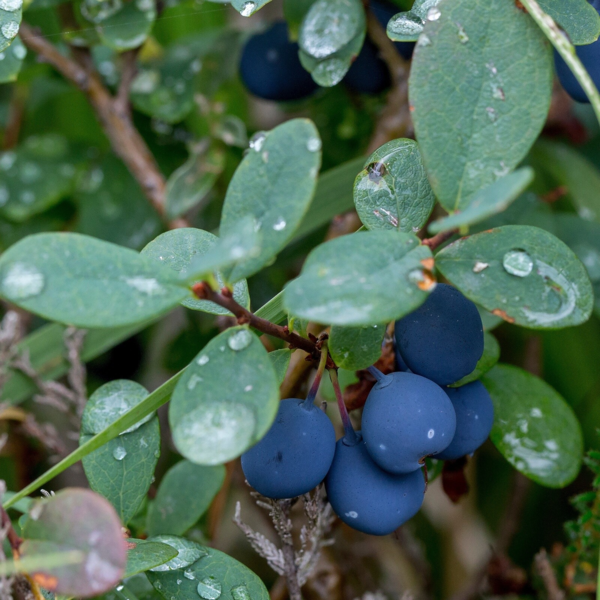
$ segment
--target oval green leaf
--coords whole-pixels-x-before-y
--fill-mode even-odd
[[[571,408],[555,390],[542,380],[516,367],[507,365],[498,365],[483,377],[482,381],[492,397],[495,413],[494,425],[490,436],[493,443],[514,468],[541,485],[554,488],[564,487],[576,477],[580,469],[583,455],[583,439],[579,422]]]
[[[215,235],[200,229],[190,228],[180,228],[164,233],[151,242],[142,250],[141,254],[168,267],[177,273],[181,279],[188,279],[191,265],[200,257],[204,255],[218,244],[219,240]],[[181,304],[188,308],[218,315],[230,315],[230,312],[212,302],[193,298],[186,298]],[[247,283],[245,279],[236,283],[233,287],[234,299],[244,307],[249,308],[250,300]],[[223,274],[217,272],[216,277],[220,288],[225,285]]]
[[[256,335],[244,327],[234,327],[215,337],[198,355],[186,369],[176,385],[169,408],[169,420],[175,445],[182,455],[196,464],[211,465],[221,464],[237,457],[263,437],[271,425],[277,411],[279,398],[278,380],[266,350]]]
[[[552,17],[567,34],[573,45],[584,45],[589,44],[597,40],[600,34],[600,16],[595,8],[586,0],[538,0],[539,4],[543,11]]]
[[[0,83],[6,83],[16,81],[23,62],[27,54],[27,49],[21,41],[19,37],[17,37],[8,49],[5,50],[1,53],[5,56],[0,62]]]
[[[287,349],[281,349],[269,352],[269,357],[275,370],[279,385],[283,383],[290,362],[292,351],[286,348]]]
[[[102,497],[89,490],[79,489],[65,489],[50,498],[37,501],[31,509],[23,531],[24,542],[21,547],[22,557],[39,556],[61,552],[78,551],[84,554],[84,561],[74,564],[65,564],[40,570],[47,582],[45,586],[58,594],[69,596],[93,596],[106,592],[117,584],[123,576],[127,559],[127,546],[121,530],[121,524],[112,506]]]
[[[354,186],[354,200],[357,212],[363,224],[369,229],[391,229],[407,232],[419,231],[427,221],[435,204],[435,198],[428,180],[417,143],[407,139],[397,139],[384,145],[371,155],[365,164],[365,169],[357,176]]]
[[[225,469],[222,465],[214,466],[202,466],[183,460],[178,463],[167,472],[162,480],[155,498],[149,509],[148,518],[148,532],[150,536],[162,534],[182,535],[195,524],[206,511],[223,483],[225,475]]]
[[[123,579],[129,578],[136,574],[147,571],[150,569],[166,563],[178,555],[178,551],[168,544],[164,544],[159,542],[135,539],[127,539],[128,546],[127,563],[125,572]]]
[[[438,5],[441,0],[415,0],[411,10],[396,14],[387,24],[387,36],[394,41],[405,42],[416,42],[423,31],[428,11]]]
[[[79,234],[69,233],[43,233],[26,237],[11,247],[0,257],[0,294],[6,299],[29,311],[51,320],[86,328],[114,327],[143,321],[166,312],[190,295],[190,291],[178,284],[165,268],[131,250]]]
[[[332,326],[328,346],[331,356],[338,367],[351,371],[365,369],[375,363],[381,356],[382,344],[386,329],[386,325],[372,325],[363,327],[348,327]]]
[[[227,191],[221,219],[220,236],[224,238],[238,228],[240,219],[249,218],[253,220],[255,230],[261,235],[261,250],[257,257],[238,263],[227,276],[228,281],[236,282],[255,273],[271,261],[287,244],[300,224],[312,200],[315,191],[317,178],[321,162],[321,142],[318,131],[311,121],[304,119],[293,119],[266,133],[261,133],[252,140],[250,150],[237,169]]]
[[[427,21],[413,57],[410,80],[410,98],[413,109],[412,115],[419,145],[432,187],[441,204],[449,211],[463,210],[477,191],[514,169],[526,154],[543,127],[549,107],[553,75],[552,56],[549,45],[533,20],[513,2],[504,0],[456,0],[438,5],[433,19]]]
[[[97,27],[97,31],[103,44],[119,52],[139,48],[146,40],[151,31],[157,16],[156,6],[154,0],[133,0],[135,1],[123,3],[122,8],[101,22]]]
[[[347,326],[383,324],[399,318],[415,310],[427,298],[427,290],[433,286],[426,269],[433,264],[431,252],[428,247],[421,245],[414,235],[392,231],[372,231],[357,233],[332,240],[315,248],[308,256],[299,277],[286,286],[283,297],[285,308],[294,316],[322,323]]]
[[[3,0],[0,4],[0,52],[4,51],[7,47],[11,45],[17,36],[22,18],[23,0]]]

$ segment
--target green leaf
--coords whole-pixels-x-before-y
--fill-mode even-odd
[[[437,6],[441,0],[415,0],[415,1],[410,11],[405,11],[397,14],[387,23],[387,36],[394,41],[401,42],[416,42],[423,31],[429,10]]]
[[[531,153],[531,157],[534,168],[542,172],[558,185],[564,185],[580,216],[585,219],[600,221],[600,197],[598,193],[600,186],[600,172],[593,163],[592,163],[579,152],[565,144],[540,139],[535,145]]]
[[[7,47],[11,45],[18,34],[19,28],[22,18],[22,10],[23,4],[22,0],[3,0],[0,4],[0,52],[4,51]]]
[[[219,146],[213,145],[201,151],[192,151],[188,160],[171,175],[167,183],[165,204],[167,216],[171,219],[179,217],[199,204],[207,195],[215,184],[225,165],[225,151]]]
[[[436,257],[436,265],[443,275],[455,285],[469,298],[486,309],[510,322],[534,329],[554,329],[580,324],[589,318],[593,305],[593,291],[585,268],[569,248],[550,233],[535,227],[517,225],[497,228],[458,240],[438,253]]]
[[[67,140],[59,135],[50,134],[42,136],[33,136],[29,138],[14,151],[8,151],[0,154],[0,214],[9,220],[21,222],[32,216],[48,209],[73,192],[82,158],[70,150]],[[10,54],[14,50],[10,50],[5,53]]]
[[[418,146],[414,141],[406,139],[396,139],[382,146],[369,157],[362,172],[358,174],[354,186],[354,200],[358,214],[363,224],[369,229],[393,229],[405,232],[414,232],[420,230],[427,221],[435,204],[435,199],[424,168]]]
[[[169,561],[178,555],[177,550],[167,544],[154,541],[141,540],[137,539],[128,539],[127,565],[123,579],[129,578],[136,574],[147,571],[152,568],[159,566]]]
[[[17,36],[9,48],[2,51],[3,58],[0,62],[0,83],[4,83],[16,81],[23,62],[27,54],[27,49]]]
[[[236,327],[227,330],[216,337],[205,347],[185,370],[175,389],[169,408],[169,420],[175,445],[181,454],[196,464],[211,465],[220,464],[234,459],[263,437],[275,418],[279,399],[279,388],[276,374],[267,352],[257,336],[244,327]]]
[[[527,188],[533,179],[534,173],[530,167],[525,167],[499,179],[493,183],[474,194],[472,200],[464,210],[456,212],[431,223],[428,228],[429,232],[433,234],[478,223],[493,215],[503,211]]]
[[[450,385],[449,387],[460,387],[479,379],[490,370],[498,363],[500,356],[500,345],[494,336],[487,331],[484,331],[484,348],[483,353],[472,373],[464,377],[455,383]]]
[[[568,35],[572,44],[577,45],[584,45],[589,44],[597,40],[600,34],[600,17],[596,9],[586,0],[537,0],[543,11],[552,17]]]
[[[103,44],[119,52],[140,47],[146,40],[151,31],[157,16],[155,2],[151,0],[135,0],[135,1],[123,3],[122,8],[102,21],[97,27],[97,31]]]
[[[30,236],[15,244],[0,257],[0,294],[6,299],[29,311],[49,319],[86,328],[114,327],[143,321],[166,312],[191,293],[174,282],[167,269],[131,250],[79,234],[67,233],[45,233]]]
[[[78,217],[76,228],[77,232],[99,238],[106,241],[138,250],[159,234],[163,227],[160,218],[149,202],[138,183],[132,176],[122,162],[113,155],[108,155],[100,163],[89,170],[79,183],[75,196],[79,204]]]
[[[331,57],[350,43],[365,27],[366,20],[363,6],[359,0],[317,0],[310,8],[302,22],[299,35],[299,46],[304,53],[319,60]]]
[[[431,260],[431,253],[428,247],[422,246],[414,235],[389,231],[357,232],[332,240],[315,248],[308,256],[299,277],[287,285],[284,291],[284,304],[288,311],[295,316],[318,322],[336,325],[365,325],[382,324],[399,318],[415,310],[427,297],[426,289],[430,286],[423,266]]]
[[[283,383],[290,362],[292,351],[286,348],[287,349],[281,349],[269,352],[269,357],[274,368],[279,386]]]
[[[126,542],[122,535],[120,522],[113,508],[105,499],[91,491],[82,489],[66,489],[47,499],[39,500],[33,505],[23,531],[24,540],[20,550],[24,557],[42,556],[68,551],[81,551],[86,557],[81,563],[59,565],[51,568],[40,569],[39,573],[44,574],[48,583],[44,586],[59,594],[70,596],[94,596],[109,590],[120,581],[124,573],[127,557]]]
[[[473,194],[514,169],[526,154],[544,125],[549,107],[553,75],[552,56],[549,45],[533,20],[513,2],[505,0],[456,0],[440,4],[435,10],[439,18],[427,21],[412,61],[410,81],[410,97],[413,108],[412,116],[419,145],[432,187],[441,204],[449,211],[462,210],[470,203]]]
[[[131,538],[127,540],[128,545],[127,564],[123,579],[127,579],[133,576],[164,564],[170,561],[178,555],[178,551],[170,545],[156,541],[143,540]]]
[[[191,265],[197,258],[202,256],[218,244],[219,238],[208,232],[193,228],[179,228],[162,234],[144,248],[141,254],[168,267],[180,275],[180,279],[188,279]],[[230,312],[212,302],[193,298],[186,298],[182,303],[184,307],[218,315],[230,315]],[[244,307],[249,308],[250,302],[248,288],[246,280],[241,280],[233,286],[234,299]],[[224,286],[225,282],[222,274],[217,273],[216,278],[220,287]]]
[[[381,356],[382,344],[386,329],[386,325],[370,325],[365,327],[345,327],[333,326],[331,330],[328,348],[333,359],[338,367],[352,371],[364,369],[374,364]]]
[[[148,515],[148,532],[150,536],[165,534],[182,535],[195,524],[208,509],[212,501],[222,485],[225,477],[225,469],[222,465],[214,466],[203,466],[184,460],[178,463],[167,472],[162,480],[156,496],[150,508]]]
[[[231,0],[231,4],[241,15],[248,18],[272,0]]]
[[[583,264],[586,269],[593,286],[595,302],[595,313],[600,315],[600,223],[586,221],[574,215],[566,214],[555,214],[556,235],[567,244]]]
[[[268,133],[262,133],[253,140],[250,152],[245,157],[236,171],[228,188],[222,214],[220,236],[226,237],[234,231],[242,218],[252,218],[256,229],[261,235],[261,251],[258,256],[238,264],[227,277],[230,282],[238,281],[255,273],[271,261],[288,243],[304,217],[315,192],[316,181],[321,162],[321,141],[317,130],[311,121],[304,119],[294,119],[284,123]]]
[[[188,600],[198,598],[208,599],[225,598],[233,600],[269,600],[269,594],[264,584],[259,577],[242,564],[231,557],[215,549],[204,547],[205,555],[188,567],[170,571],[150,572],[146,576],[163,597],[169,600]]]
[[[482,380],[493,400],[495,412],[494,425],[490,436],[493,443],[514,468],[541,485],[554,488],[564,487],[576,477],[580,469],[583,453],[583,439],[579,423],[571,408],[555,390],[542,380],[516,367],[505,365],[498,365],[484,376]]]

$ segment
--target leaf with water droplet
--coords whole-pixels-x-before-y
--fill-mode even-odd
[[[200,356],[209,358],[209,362],[201,364],[196,360],[189,365],[175,388],[169,408],[169,420],[175,445],[182,455],[197,464],[212,465],[224,463],[238,456],[264,436],[276,414],[279,396],[278,380],[267,352],[255,334],[244,327],[236,327],[227,330],[216,337],[201,351]],[[202,379],[201,383],[190,390],[188,383],[194,376]]]
[[[357,176],[354,186],[354,200],[360,219],[368,229],[393,229],[405,232],[414,232],[419,230],[427,221],[435,203],[435,199],[425,171],[417,143],[407,139],[398,139],[383,145],[366,161],[364,170]]]
[[[476,193],[516,167],[527,153],[545,123],[550,101],[553,76],[552,56],[549,44],[533,20],[514,3],[503,0],[456,0],[450,3],[440,5],[441,17],[437,20],[426,22],[421,40],[426,36],[430,43],[417,45],[412,63],[409,86],[416,136],[433,190],[442,205],[447,211],[464,210]]]
[[[171,268],[183,279],[187,279],[190,266],[201,257],[218,244],[220,238],[210,233],[196,228],[179,228],[160,235],[143,249],[141,254]],[[212,302],[193,298],[188,298],[183,301],[182,305],[193,310],[198,310],[212,314],[223,315],[231,315],[230,312]],[[249,308],[250,302],[247,283],[245,279],[236,283],[233,287],[233,297],[242,306]],[[225,285],[223,275],[217,272],[216,277],[220,288]]]
[[[130,2],[124,2],[121,8],[106,18],[97,23],[96,29],[103,44],[119,52],[138,48],[145,42],[153,27],[157,14],[154,0],[134,0]]]
[[[491,216],[505,210],[529,185],[533,181],[534,173],[530,167],[524,167],[499,179],[493,183],[474,194],[470,202],[464,209],[437,220],[430,224],[428,228],[429,232],[433,234],[478,223]]]
[[[75,199],[78,205],[77,221],[74,228],[77,232],[133,249],[138,250],[159,234],[163,227],[160,217],[148,201],[139,184],[120,160],[115,155],[108,155],[99,162],[93,165],[79,180],[75,194]]]
[[[153,541],[169,545],[177,550],[177,555],[172,559],[165,563],[151,569],[151,572],[156,573],[179,572],[183,569],[187,569],[197,561],[207,556],[207,552],[205,548],[196,542],[174,535],[165,534],[161,535],[156,535],[148,540]]]
[[[361,327],[348,327],[332,326],[330,334],[328,348],[333,359],[340,368],[352,371],[364,369],[374,364],[379,358],[381,354],[383,338],[386,330],[385,325],[368,325]]]
[[[133,517],[144,500],[152,482],[156,464],[160,455],[160,431],[158,419],[152,413],[117,437],[83,458],[82,463],[91,488],[109,500],[115,507],[123,523],[127,523]],[[94,393],[86,405],[82,419],[82,433],[80,439],[80,445],[88,441],[93,435],[102,431],[124,414],[142,402],[149,394],[141,385],[125,380],[107,383]]]
[[[27,54],[27,50],[25,46],[21,41],[17,36],[9,48],[1,52],[0,56],[4,56],[0,61],[0,83],[6,83],[15,81],[17,78],[24,60]]]
[[[584,45],[589,44],[597,40],[600,34],[600,17],[596,8],[586,0],[537,0],[543,11],[550,15],[567,34],[572,44],[577,45]]]
[[[272,0],[231,0],[231,4],[242,16],[246,17],[250,17],[267,4]]]
[[[241,219],[250,218],[261,237],[261,245],[259,254],[234,266],[229,273],[223,272],[229,282],[236,282],[255,273],[271,261],[290,241],[307,211],[315,191],[317,177],[321,162],[321,152],[308,150],[308,142],[320,138],[318,131],[311,121],[304,119],[293,119],[277,127],[268,133],[260,152],[249,152],[238,167],[228,188],[221,218],[220,235],[226,237],[235,231]],[[270,159],[266,163],[261,156],[267,152]],[[282,220],[286,222],[284,227],[273,227]]]
[[[550,233],[535,227],[516,225],[501,227],[463,238],[447,246],[436,255],[436,265],[443,275],[472,300],[486,309],[510,322],[533,329],[554,329],[580,324],[589,318],[593,305],[593,291],[586,269],[573,252],[562,242]],[[487,263],[489,267],[479,271],[472,269],[477,262]]]
[[[178,551],[170,545],[154,541],[135,539],[127,539],[128,544],[127,563],[124,579],[131,577],[136,574],[147,571],[152,568],[162,565],[176,557],[178,555]]]
[[[115,327],[143,321],[164,314],[191,293],[169,270],[131,250],[83,235],[71,233],[42,233],[25,238],[9,248],[0,258],[0,295],[25,309],[48,319],[87,328]]]
[[[149,510],[147,524],[149,535],[165,534],[182,535],[196,523],[209,507],[213,499],[223,484],[225,473],[224,466],[203,466],[192,463],[186,460],[182,460],[168,470],[162,480],[155,498]]]
[[[434,19],[428,19],[430,10],[434,9],[440,11],[436,8],[441,0],[415,0],[415,1],[410,11],[402,12],[397,14],[391,18],[387,25],[387,31],[388,37],[394,41],[407,42],[416,42],[423,30],[425,21]]]
[[[22,0],[0,0],[0,52],[2,52],[13,43],[18,33],[22,17],[22,12],[23,4]]]
[[[481,379],[493,399],[495,412],[494,425],[490,436],[492,441],[512,466],[531,479],[544,486],[558,488],[568,485],[578,475],[583,455],[583,438],[579,423],[572,409],[556,391],[541,379],[516,367],[500,364],[490,371]]]
[[[99,495],[89,490],[71,488],[59,492],[50,498],[39,500],[32,506],[30,517],[25,522],[23,532],[24,541],[20,548],[22,558],[48,555],[59,552],[80,551],[84,556],[83,560],[75,564],[65,564],[50,568],[40,569],[39,573],[45,575],[45,581],[54,583],[53,592],[66,596],[88,597],[100,595],[115,586],[123,578],[127,557],[126,542],[122,534],[121,524],[112,506]]]
[[[500,346],[497,340],[492,334],[487,331],[484,331],[484,348],[483,353],[472,373],[464,377],[457,382],[448,387],[460,387],[479,379],[487,372],[495,366],[499,360],[500,356]]]
[[[286,309],[294,316],[322,323],[348,326],[382,324],[399,318],[413,311],[425,300],[435,281],[431,278],[426,266],[433,256],[427,246],[420,245],[418,238],[411,234],[392,231],[367,231],[341,237],[320,245],[309,254],[299,277],[286,286],[283,299]],[[415,279],[414,275],[424,275]]]
[[[215,549],[205,547],[206,554],[185,570],[181,569],[169,572],[148,572],[147,577],[164,598],[179,600],[217,600],[221,598],[229,600],[269,600],[269,594],[264,584],[259,577],[242,564],[231,557]]]
[[[14,150],[0,153],[0,214],[12,221],[22,222],[52,207],[74,191],[77,178],[80,174],[85,157],[78,149],[70,147],[66,138],[53,134],[41,136],[33,136],[27,139]],[[4,52],[7,57],[20,47],[16,44]]]

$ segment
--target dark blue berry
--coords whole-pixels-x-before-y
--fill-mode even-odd
[[[278,22],[264,32],[251,37],[243,49],[240,66],[240,75],[245,85],[252,94],[264,99],[278,101],[289,101],[302,99],[312,94],[318,87],[314,82],[310,74],[302,67],[298,55],[298,44],[289,40],[286,22]]]
[[[292,498],[309,492],[323,481],[331,465],[335,451],[335,433],[332,423],[322,410],[304,400],[296,399],[288,399],[281,402],[274,423],[263,439],[241,456],[241,461],[243,472],[250,485],[264,496],[275,499]]]
[[[410,314],[395,323],[395,336],[397,348],[410,370],[429,379],[442,386],[452,384],[472,372],[482,355],[484,342],[482,321],[475,304],[463,296],[457,289],[445,284],[438,284],[422,306]]]
[[[446,460],[453,460],[472,453],[480,447],[488,437],[492,427],[494,418],[494,407],[489,394],[481,382],[476,381],[457,388],[447,388],[447,393],[453,405],[456,415],[456,432],[450,445],[435,457]]]
[[[385,63],[379,56],[379,51],[370,39],[366,39],[358,56],[354,61],[344,79],[345,84],[357,92],[368,94],[378,94],[382,92],[390,86],[391,80],[388,67]]]
[[[356,443],[349,443],[344,437],[337,442],[334,460],[325,482],[328,498],[334,511],[344,523],[357,530],[372,535],[386,535],[391,533],[416,514],[422,505],[425,488],[423,473],[418,471],[405,475],[393,475],[379,468],[371,459],[359,434]]]
[[[445,391],[434,383],[423,377],[410,373],[397,372],[382,377],[370,392],[363,410],[362,423],[362,433],[366,447],[372,459],[383,469],[392,473],[408,473],[420,469],[426,456],[436,455],[445,449],[451,442],[455,434],[456,418],[453,407]]]

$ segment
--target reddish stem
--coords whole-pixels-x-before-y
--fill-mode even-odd
[[[456,234],[458,230],[456,229],[447,231],[441,232],[434,236],[433,237],[422,240],[422,244],[428,246],[432,250],[436,249],[445,242],[449,240],[452,236]]]

